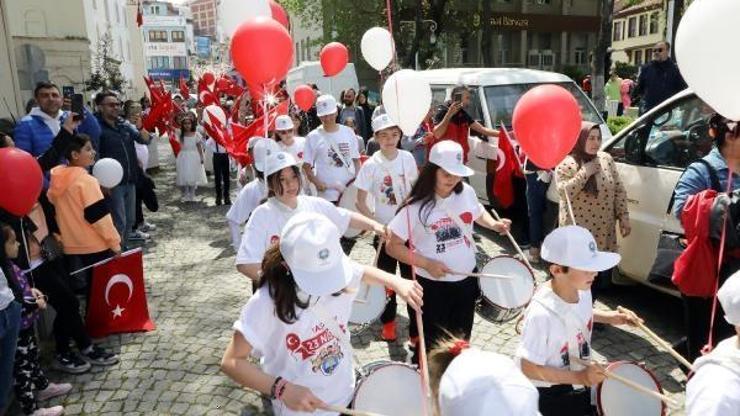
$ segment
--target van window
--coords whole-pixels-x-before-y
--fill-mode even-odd
[[[469,86],[469,90],[471,93],[471,101],[470,108],[465,109],[473,120],[479,121],[481,124],[485,124],[482,115],[482,107],[478,92],[480,87],[474,86]],[[449,85],[431,85],[432,95],[432,105],[435,109],[435,114],[437,108],[441,105],[445,104],[446,101],[450,99],[450,96],[453,86]]]
[[[696,96],[690,96],[663,109],[650,118],[635,127],[632,131],[610,146],[607,151],[618,161],[646,166],[655,166],[684,169],[692,162],[706,155],[712,149],[713,141],[708,133],[708,121],[714,110]]]
[[[485,87],[485,92],[488,108],[492,122],[496,125],[503,121],[506,126],[511,126],[513,113],[515,106],[522,95],[531,89],[541,84],[534,83],[530,84],[521,84],[490,86]],[[599,124],[604,123],[588,99],[578,87],[573,82],[556,83],[568,90],[576,99],[580,107],[583,119],[592,122]]]

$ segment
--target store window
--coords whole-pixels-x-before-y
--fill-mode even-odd
[[[169,57],[165,56],[153,56],[148,59],[149,63],[149,69],[164,69],[169,68]]]
[[[174,69],[186,69],[187,67],[187,57],[181,56],[177,56],[173,57],[173,65]]]
[[[185,36],[184,31],[172,31],[171,34],[172,38],[172,42],[184,42],[185,40]]]

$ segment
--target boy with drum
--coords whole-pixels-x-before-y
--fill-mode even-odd
[[[717,293],[717,297],[724,311],[726,321],[735,328],[737,334],[719,343],[712,352],[696,360],[693,366],[695,373],[688,383],[686,391],[686,407],[688,416],[715,416],[737,414],[740,410],[740,336],[740,281],[740,272],[736,272],[726,280]]]
[[[539,392],[539,410],[543,416],[567,415],[580,416],[593,414],[590,389],[583,388],[601,383],[605,377],[604,368],[597,364],[581,365],[582,361],[591,362],[591,335],[594,322],[616,325],[632,323],[631,317],[622,313],[593,310],[590,288],[599,272],[616,266],[621,259],[619,254],[598,251],[594,238],[589,231],[582,227],[573,225],[558,228],[545,238],[541,251],[541,257],[548,262],[551,279],[537,290],[526,312],[521,340],[515,355],[524,374],[533,381]]]

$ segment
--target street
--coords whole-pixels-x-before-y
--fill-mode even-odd
[[[50,379],[73,383],[74,391],[52,404],[64,404],[66,415],[105,415],[269,415],[258,394],[240,389],[219,370],[220,357],[232,333],[231,326],[251,293],[251,286],[246,277],[236,273],[224,215],[228,207],[214,207],[212,184],[198,190],[198,202],[187,204],[180,203],[180,193],[174,186],[174,162],[166,142],[160,142],[161,168],[154,176],[161,207],[159,213],[146,213],[147,220],[158,225],[152,241],[145,246],[144,267],[150,314],[158,328],[153,332],[110,336],[102,342],[120,354],[121,363],[112,367],[93,367],[92,372],[76,376],[49,371]],[[655,373],[668,395],[683,403],[685,377],[673,359],[637,330],[610,327],[593,335],[593,347],[597,356],[611,360],[629,360],[642,362]],[[671,343],[679,338],[682,326],[682,314],[679,300],[639,286],[618,288],[605,295],[598,307],[623,305],[636,311],[655,332]],[[362,364],[387,359],[404,360],[407,321],[405,307],[399,307],[400,321],[398,342],[391,344],[379,341],[379,324],[353,340],[356,354]],[[517,345],[516,320],[504,325],[494,325],[477,317],[471,343],[477,347],[512,355]],[[355,246],[350,257],[364,264],[371,262],[374,255],[369,238],[364,237]],[[504,244],[505,239],[483,232],[479,246],[490,255],[504,251],[496,243]],[[51,349],[48,345],[43,351],[47,363]],[[545,278],[541,271],[537,275],[539,282]]]

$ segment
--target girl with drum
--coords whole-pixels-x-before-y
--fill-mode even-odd
[[[476,268],[476,250],[472,234],[474,221],[480,225],[500,233],[507,233],[510,228],[510,220],[496,221],[488,214],[480,203],[472,187],[462,181],[463,177],[471,176],[474,171],[463,164],[462,147],[454,141],[446,140],[433,145],[428,162],[421,172],[419,178],[397,214],[389,224],[392,234],[386,249],[388,254],[402,262],[417,267],[420,282],[426,293],[422,315],[427,349],[434,344],[447,332],[469,340],[471,334],[476,300],[480,295],[477,279],[468,275]],[[411,360],[418,364],[418,347]],[[414,248],[412,252],[407,246],[406,241]]]
[[[410,190],[418,175],[414,158],[409,152],[397,149],[402,133],[399,127],[386,113],[375,118],[372,123],[375,139],[380,149],[362,165],[355,182],[357,189],[357,208],[365,216],[376,219],[380,224],[388,224],[393,218],[400,205]],[[395,320],[397,306],[395,294],[388,292],[388,301],[381,317],[382,327],[381,339],[392,342],[396,340],[396,324]],[[411,278],[410,268],[387,254],[381,247],[377,259],[377,268],[395,275],[397,263],[401,271],[401,275],[406,278]],[[376,204],[374,214],[366,203],[368,194],[372,195]],[[410,325],[410,338],[416,336],[415,323]],[[373,245],[378,251],[381,238],[375,237]],[[416,315],[409,312],[410,318]]]
[[[352,400],[354,389],[353,351],[346,328],[352,305],[361,281],[391,287],[416,309],[421,305],[422,289],[418,283],[396,277],[373,267],[357,265],[344,254],[340,245],[340,231],[333,222],[323,215],[310,212],[300,212],[287,221],[280,235],[280,243],[269,248],[264,257],[262,278],[258,284],[259,289],[248,301],[234,325],[234,333],[222,359],[221,368],[230,378],[245,387],[270,396],[274,414],[284,416],[304,414],[308,412],[318,415],[337,415],[328,411],[328,406],[347,407]],[[248,361],[249,356],[261,358],[261,365]]]
[[[630,316],[619,312],[593,310],[590,288],[599,272],[615,267],[621,259],[620,254],[598,251],[595,239],[587,229],[572,225],[556,229],[545,238],[541,251],[542,258],[549,263],[550,281],[540,286],[525,314],[521,340],[515,355],[523,372],[539,390],[539,410],[543,416],[567,415],[580,416],[593,414],[590,389],[582,388],[600,383],[605,379],[604,368],[595,363],[584,367],[579,361],[591,361],[591,336],[594,322],[618,325],[635,322]]]
[[[247,223],[236,258],[237,270],[255,281],[259,280],[261,266],[264,254],[269,246],[279,241],[280,232],[287,221],[298,212],[314,212],[324,215],[331,220],[340,231],[345,232],[348,227],[374,232],[378,235],[386,235],[386,227],[358,213],[351,212],[337,207],[324,199],[300,194],[302,185],[299,164],[293,156],[284,152],[280,152],[266,159],[265,175],[268,189],[268,200],[253,211]]]

